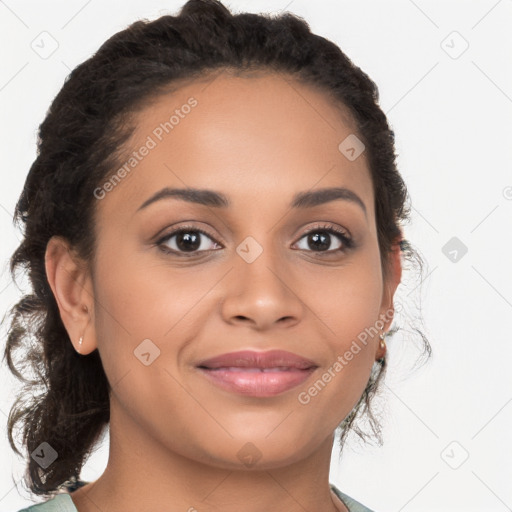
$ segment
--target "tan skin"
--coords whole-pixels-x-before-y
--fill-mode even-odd
[[[98,348],[111,389],[110,453],[107,468],[101,477],[71,495],[79,512],[138,510],[252,512],[286,510],[290,512],[348,510],[329,490],[329,466],[335,429],[355,405],[364,390],[374,361],[385,354],[376,335],[307,406],[298,402],[298,393],[308,389],[348,348],[357,335],[392,307],[392,298],[401,277],[399,252],[392,252],[390,270],[384,278],[377,237],[372,185],[366,154],[350,162],[338,149],[339,143],[356,130],[325,94],[272,73],[242,78],[222,73],[213,80],[192,82],[161,96],[136,115],[137,129],[126,147],[127,153],[140,148],[152,131],[192,95],[199,103],[133,170],[126,179],[96,204],[98,249],[93,271],[79,261],[64,240],[54,237],[47,246],[46,271],[73,346],[85,356]],[[194,367],[199,360],[242,349],[284,349],[314,361],[319,366],[304,384],[273,397],[255,399],[212,386]],[[137,212],[144,201],[164,187],[211,189],[225,194],[232,204],[225,208],[200,205],[174,198],[162,199]],[[207,231],[192,258],[163,252],[154,242],[176,228],[191,224]],[[295,193],[329,187],[345,187],[358,195],[367,211],[354,201],[342,199],[303,209],[292,209],[289,205]],[[351,235],[356,246],[348,248],[334,235],[328,235],[332,248],[327,256],[308,243],[307,231],[329,224]],[[158,347],[161,355],[146,367],[132,352],[146,338]],[[235,250],[250,235],[264,250],[256,260],[248,264]],[[236,454],[249,441],[262,456],[254,466],[246,467]],[[180,252],[175,235],[161,245]]]

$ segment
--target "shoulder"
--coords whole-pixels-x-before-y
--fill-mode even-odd
[[[373,511],[354,499],[340,491],[337,487],[332,484],[329,485],[333,491],[340,499],[346,506],[350,512],[373,512]]]
[[[78,512],[69,494],[65,493],[66,494],[59,494],[52,498],[44,502],[30,506],[30,507],[19,510],[18,512]]]

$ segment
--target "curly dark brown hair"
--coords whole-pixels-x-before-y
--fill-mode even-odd
[[[159,94],[179,85],[182,80],[193,80],[215,71],[229,70],[241,74],[256,70],[273,72],[321,90],[339,107],[348,109],[357,127],[357,136],[365,143],[374,189],[378,239],[384,273],[390,260],[390,252],[401,236],[401,223],[408,218],[407,190],[395,164],[394,135],[378,102],[378,88],[333,42],[312,33],[304,20],[287,12],[277,16],[244,13],[233,14],[217,0],[189,0],[176,16],[166,15],[152,21],[137,21],[105,42],[94,55],[72,71],[54,100],[39,130],[37,157],[31,167],[14,213],[14,223],[23,230],[23,240],[10,259],[10,270],[13,280],[20,268],[28,272],[32,290],[9,310],[9,327],[4,356],[10,370],[25,384],[8,417],[8,437],[13,450],[22,456],[14,441],[13,431],[19,423],[22,428],[22,446],[26,451],[27,470],[25,482],[33,493],[48,496],[63,489],[69,491],[81,485],[80,471],[108,424],[110,387],[97,349],[85,357],[74,350],[45,273],[45,251],[51,236],[66,238],[85,262],[92,262],[95,254],[94,222],[95,204],[94,190],[119,166],[121,149],[134,130],[129,117]],[[371,436],[356,426],[355,419],[366,413],[373,434],[380,438],[380,427],[370,408],[370,402],[385,371],[386,361],[382,359],[376,363],[361,399],[341,425],[341,447],[350,429],[363,438]],[[44,470],[30,455],[43,442],[47,442],[58,454],[57,460]],[[406,259],[419,258],[416,252],[402,239],[400,249]],[[430,347],[423,335],[424,353],[430,354]]]

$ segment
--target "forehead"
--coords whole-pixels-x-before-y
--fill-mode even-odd
[[[349,159],[340,149],[340,144],[356,135],[355,125],[347,108],[334,101],[325,92],[302,84],[283,74],[262,73],[238,76],[223,72],[213,74],[184,84],[154,98],[133,116],[135,131],[126,144],[118,167],[125,170],[97,207],[105,211],[135,211],[143,199],[163,187],[172,186],[217,189],[234,198],[233,205],[240,207],[250,202],[287,202],[297,191],[334,186],[342,186],[354,189],[366,199],[367,206],[372,210],[372,185],[365,152],[355,159]]]

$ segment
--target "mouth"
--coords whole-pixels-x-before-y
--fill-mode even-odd
[[[200,362],[196,367],[211,383],[225,390],[246,396],[261,397],[272,397],[285,392],[303,383],[318,367],[314,362],[292,353],[284,351],[273,350],[268,352],[242,351],[225,354]]]

